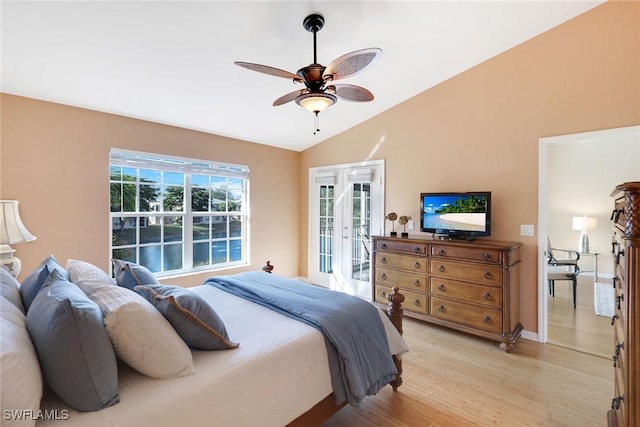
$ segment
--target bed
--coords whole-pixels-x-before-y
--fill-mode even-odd
[[[169,379],[154,379],[144,375],[118,360],[118,384],[119,402],[98,411],[83,412],[71,409],[46,387],[35,426],[182,426],[253,426],[316,425],[344,406],[345,402],[336,402],[328,360],[329,356],[325,339],[317,328],[205,283],[188,289],[210,304],[224,322],[230,338],[240,346],[222,351],[191,350],[195,374]],[[402,382],[401,354],[408,350],[400,335],[402,330],[402,295],[396,291],[389,296],[391,318],[376,308],[384,328],[398,374],[389,382],[395,391]],[[272,278],[270,273],[258,272],[266,278]]]

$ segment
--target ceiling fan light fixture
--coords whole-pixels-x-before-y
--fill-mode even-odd
[[[331,94],[325,93],[306,93],[308,94],[303,94],[295,98],[296,103],[300,105],[309,111],[313,113],[318,113],[324,111],[324,110],[337,102],[337,97]]]

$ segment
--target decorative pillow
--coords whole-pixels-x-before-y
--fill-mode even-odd
[[[22,299],[20,292],[20,283],[4,268],[0,267],[0,294],[10,302],[14,304],[23,314],[27,314],[23,304]]]
[[[43,390],[43,384],[37,356],[27,329],[25,315],[13,304],[4,297],[0,297],[0,379],[0,393],[1,397],[0,404],[3,416],[5,411],[18,410],[31,410],[35,415],[38,411]],[[34,426],[36,421],[35,416],[32,420],[14,420],[3,418],[2,426]]]
[[[33,301],[49,275],[53,270],[57,270],[61,273],[63,278],[68,278],[67,274],[63,267],[58,265],[53,255],[50,255],[33,271],[23,280],[20,289],[23,303],[26,311],[28,311]]]
[[[141,285],[134,289],[138,292],[159,310],[189,347],[204,350],[224,350],[238,347],[237,343],[231,342],[223,322],[214,310],[202,297],[183,287],[164,285]]]
[[[102,310],[105,326],[117,355],[120,359],[136,370],[150,377],[157,378],[171,378],[189,375],[195,373],[191,352],[166,319],[147,301],[135,292],[95,278],[79,278],[76,283]]]
[[[109,276],[105,271],[94,265],[84,261],[68,259],[66,267],[69,275],[70,281],[74,283],[78,282],[80,280],[89,280],[96,281],[107,284],[116,285],[115,279]]]
[[[134,291],[135,286],[153,284],[160,284],[153,274],[153,273],[144,266],[131,262],[118,259],[112,259],[114,274],[118,285]]]
[[[54,393],[70,406],[81,411],[94,411],[119,403],[117,364],[113,349],[103,323],[103,317],[98,306],[93,302],[76,286],[70,282],[59,271],[53,270],[38,293],[27,313],[27,327],[37,352],[45,382]]]

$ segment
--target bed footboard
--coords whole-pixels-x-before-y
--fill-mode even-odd
[[[403,335],[403,311],[402,304],[405,299],[404,295],[400,293],[398,287],[393,287],[392,292],[387,295],[387,298],[389,302],[387,312],[389,319],[401,335]],[[393,359],[398,372],[396,379],[390,382],[390,384],[395,392],[398,388],[402,383],[402,360],[400,356],[393,355]]]

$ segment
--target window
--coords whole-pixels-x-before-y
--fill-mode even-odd
[[[116,150],[110,152],[110,211],[111,257],[131,261],[143,265],[156,273],[172,273],[247,264],[247,232],[248,178],[249,168],[245,166]]]

